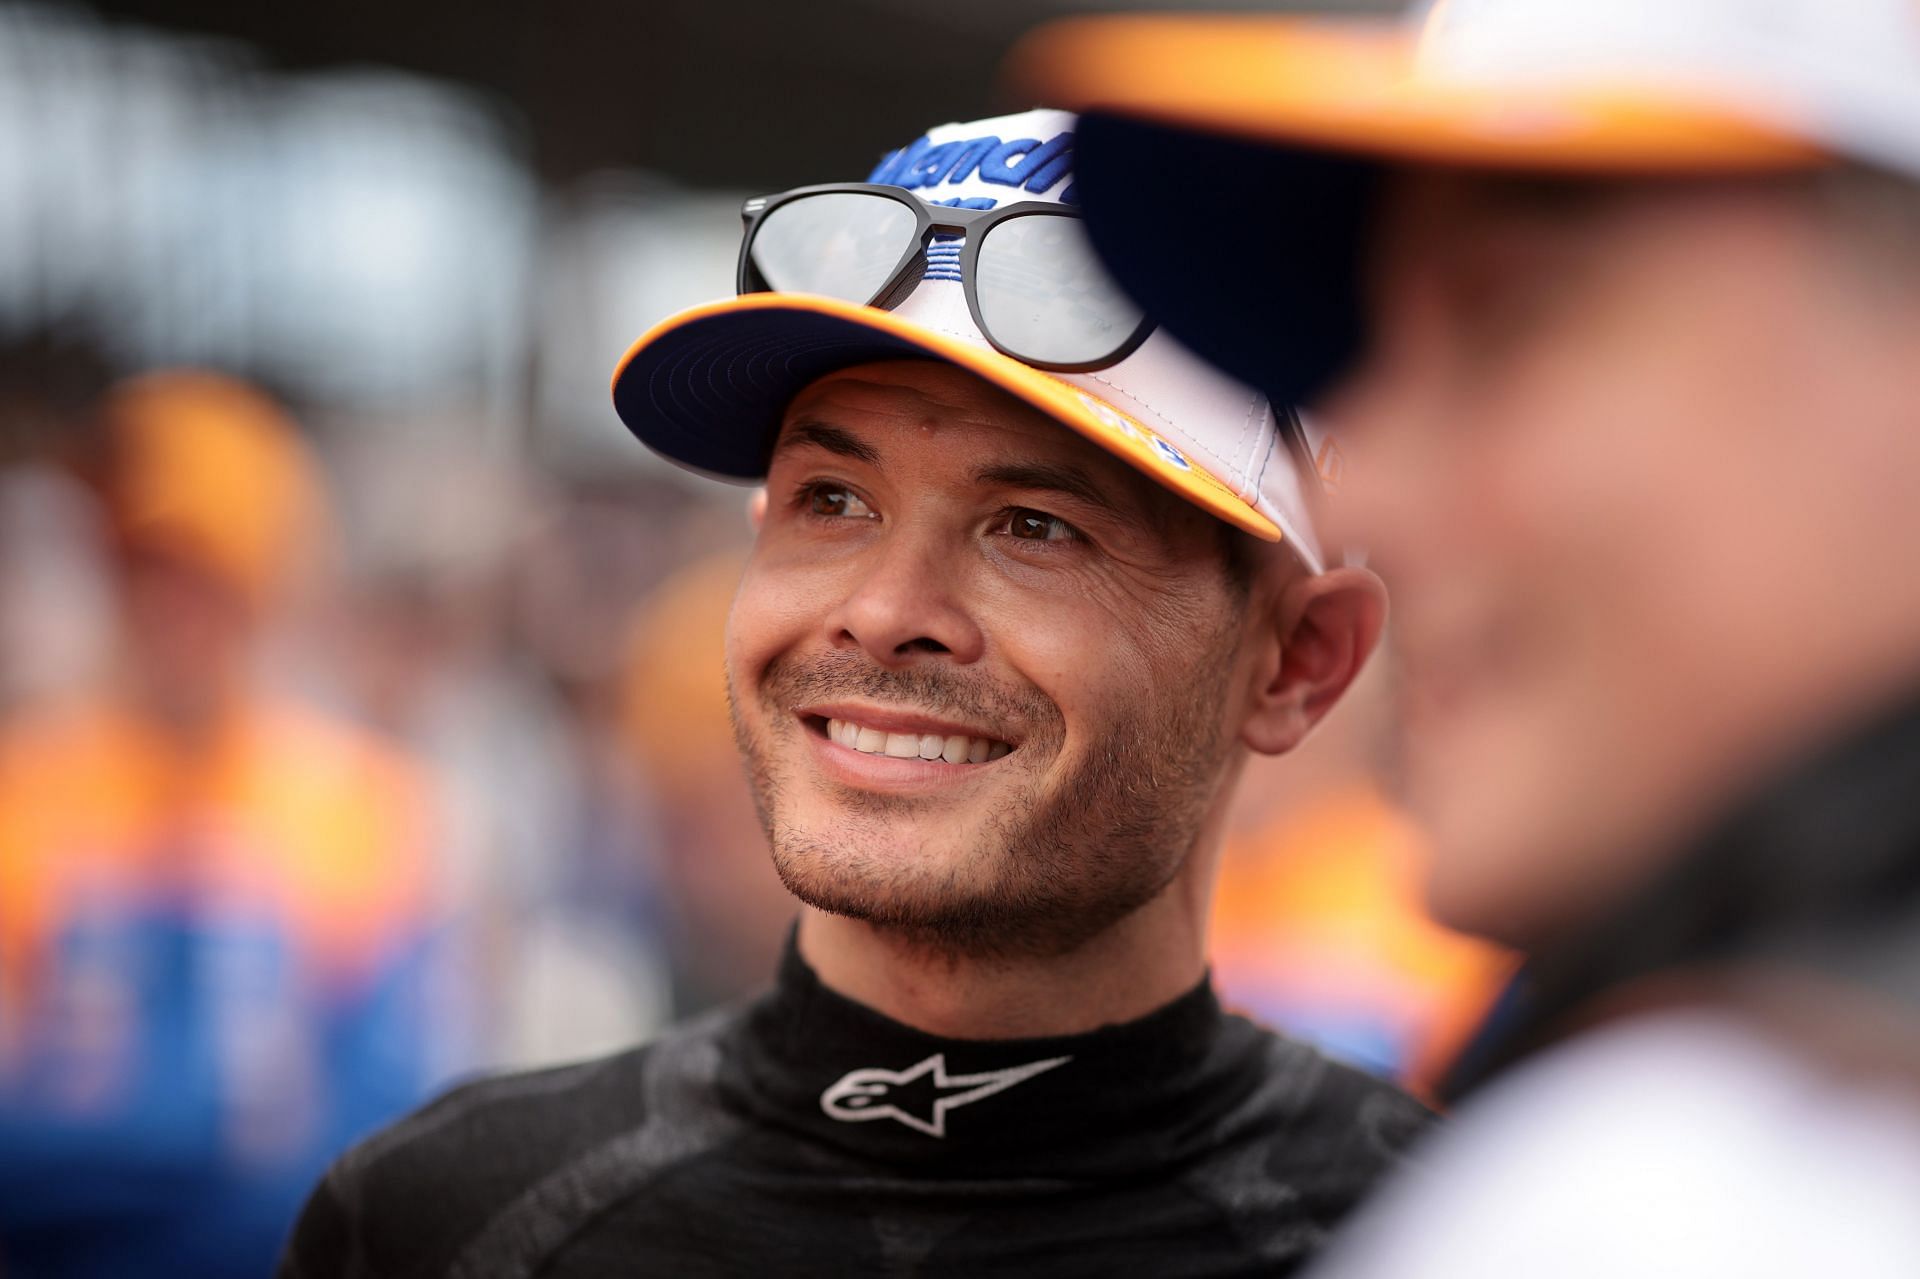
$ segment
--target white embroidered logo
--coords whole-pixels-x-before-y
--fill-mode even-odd
[[[1070,1056],[1048,1059],[999,1070],[963,1075],[948,1075],[943,1053],[937,1053],[902,1072],[866,1067],[851,1071],[823,1092],[820,1105],[829,1118],[854,1123],[889,1117],[932,1137],[944,1138],[947,1112],[993,1095],[1070,1061]],[[929,1119],[894,1104],[905,1099],[891,1090],[931,1075],[931,1110]]]

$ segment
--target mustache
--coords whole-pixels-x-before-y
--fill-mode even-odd
[[[774,710],[849,697],[905,706],[998,731],[1017,727],[1027,740],[1064,737],[1064,718],[1056,705],[1036,688],[1007,685],[983,673],[961,670],[942,663],[925,663],[898,669],[881,666],[860,650],[846,649],[808,656],[786,655],[775,659],[765,669],[758,687],[761,701]]]

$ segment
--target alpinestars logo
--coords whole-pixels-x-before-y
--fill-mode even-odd
[[[937,1053],[900,1072],[873,1067],[853,1070],[829,1087],[821,1096],[821,1107],[829,1117],[848,1123],[890,1118],[937,1139],[946,1136],[946,1115],[953,1109],[978,1102],[1070,1061],[1070,1056],[1047,1059],[1004,1069],[963,1075],[949,1075],[943,1053]]]

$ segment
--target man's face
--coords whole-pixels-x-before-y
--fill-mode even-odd
[[[1055,953],[1071,949],[1152,899],[1177,875],[1230,771],[1246,598],[1225,572],[1218,525],[1069,430],[967,373],[931,362],[898,362],[852,368],[814,383],[789,406],[771,463],[766,514],[730,619],[726,660],[737,732],[781,877],[801,900],[957,953]]]
[[[1875,519],[1910,506],[1912,393],[1889,394],[1890,339],[1808,206],[1760,183],[1522,190],[1480,178],[1407,178],[1393,194],[1375,255],[1374,342],[1359,370],[1327,405],[1353,455],[1347,506],[1392,589],[1408,674],[1407,770],[1414,800],[1438,838],[1433,904],[1451,922],[1525,942],[1590,917],[1649,876],[1687,834],[1808,728],[1863,699],[1872,646],[1911,638],[1877,612],[1889,592],[1874,580]]]

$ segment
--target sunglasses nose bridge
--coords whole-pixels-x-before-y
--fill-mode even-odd
[[[965,236],[964,230],[935,223],[921,247],[923,280],[963,283],[961,262]]]
[[[923,279],[928,282],[941,281],[964,284],[962,261],[964,247],[991,211],[932,205],[921,247],[924,269]]]

